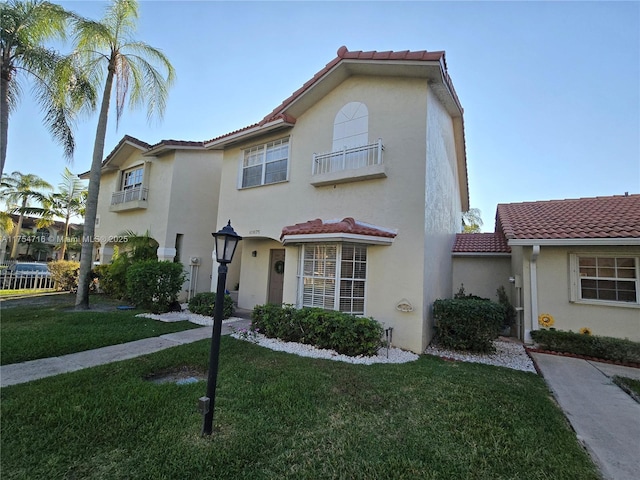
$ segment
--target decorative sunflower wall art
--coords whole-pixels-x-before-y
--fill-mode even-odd
[[[579,330],[579,333],[586,335],[592,335],[592,333],[591,329],[587,327],[584,327]]]
[[[555,323],[555,321],[552,315],[545,313],[538,315],[538,324],[543,327],[547,328],[552,327]]]

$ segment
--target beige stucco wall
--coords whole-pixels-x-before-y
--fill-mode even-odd
[[[144,157],[139,150],[123,159],[118,171],[107,171],[102,173],[98,210],[101,222],[96,228],[96,236],[99,241],[110,243],[111,238],[127,231],[143,234],[148,231],[151,236],[160,243],[159,249],[173,249],[176,245],[176,234],[182,234],[182,250],[179,257],[189,276],[184,286],[184,298],[188,290],[199,292],[210,290],[210,286],[213,262],[211,254],[214,247],[214,241],[211,233],[217,231],[216,225],[221,161],[221,153],[201,150],[177,150],[158,157]],[[112,193],[120,189],[120,171],[145,163],[145,182],[149,189],[147,209],[113,212],[109,211]],[[197,267],[190,267],[189,257],[198,257],[201,264]]]
[[[432,304],[437,299],[451,297],[452,267],[451,249],[455,238],[455,233],[459,232],[461,227],[461,195],[459,187],[454,125],[451,117],[431,90],[427,91],[426,150],[426,171],[423,178],[424,182],[424,244],[423,289],[424,293],[423,314],[427,321],[426,327],[423,332],[422,343],[425,348],[429,344],[433,336],[433,323]]]
[[[511,259],[509,255],[497,256],[477,256],[465,255],[463,256],[453,256],[452,287],[454,295],[464,284],[464,289],[466,294],[471,294],[497,301],[497,289],[502,285],[511,299],[513,295],[512,288],[512,284],[508,281],[511,276]]]
[[[268,250],[280,246],[279,238],[283,227],[318,218],[328,220],[347,217],[398,231],[392,246],[372,246],[368,248],[366,312],[388,327],[394,327],[394,344],[420,353],[426,347],[425,314],[429,307],[424,299],[450,293],[450,247],[453,240],[452,217],[459,223],[459,201],[453,200],[457,193],[455,185],[434,193],[427,199],[425,193],[426,177],[427,83],[420,79],[350,77],[299,117],[293,129],[250,141],[227,149],[224,154],[218,222],[230,218],[236,231],[244,237],[239,302],[241,308],[252,308],[266,299]],[[346,104],[355,101],[366,103],[369,114],[369,141],[383,140],[386,178],[317,187],[312,186],[312,154],[328,152],[332,147],[333,124],[336,113]],[[245,189],[237,189],[242,149],[263,143],[290,135],[289,182]],[[299,246],[286,246],[284,303],[295,303],[297,299],[297,267]],[[425,297],[426,266],[436,268],[443,277],[428,286],[433,290]],[[443,222],[426,230],[425,223],[443,203],[446,210]],[[437,255],[442,251],[449,260],[425,262],[426,233],[430,236],[429,253]],[[404,298],[413,305],[413,312],[400,313],[395,306]],[[448,151],[433,161],[434,169],[451,161]],[[458,173],[453,171],[437,177],[448,182]],[[434,199],[440,192],[447,197],[442,203]],[[249,257],[252,250],[257,250],[257,257]]]
[[[590,328],[595,335],[609,336],[640,341],[640,306],[608,303],[591,303],[571,300],[570,254],[617,255],[640,255],[640,248],[620,246],[610,247],[603,246],[593,247],[558,247],[542,246],[537,261],[537,302],[538,314],[546,313],[552,315],[555,321],[554,329],[577,332],[584,327]],[[537,318],[531,318],[531,247],[517,247],[522,253],[524,323],[526,328],[538,329]]]

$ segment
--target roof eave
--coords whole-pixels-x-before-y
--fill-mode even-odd
[[[508,239],[508,246],[531,246],[535,245],[544,246],[640,246],[640,238],[634,237],[615,237],[611,238],[566,238],[544,239],[537,238],[525,239]]]
[[[221,150],[228,147],[228,146],[248,140],[254,137],[260,136],[286,128],[293,127],[294,123],[281,118],[274,120],[274,121],[252,127],[205,143],[203,148],[211,150]]]
[[[391,245],[395,239],[391,237],[383,237],[371,235],[354,234],[337,232],[335,233],[303,234],[285,235],[282,238],[283,245],[288,245],[304,243],[323,242],[344,242],[359,243],[371,245]]]

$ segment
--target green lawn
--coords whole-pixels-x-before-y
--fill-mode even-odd
[[[623,390],[633,397],[636,401],[640,402],[640,380],[623,377],[617,376],[613,376],[613,382],[620,386]]]
[[[57,356],[141,339],[198,327],[199,326],[188,322],[167,323],[144,318],[138,318],[134,316],[142,311],[119,311],[115,306],[121,303],[102,298],[92,297],[94,310],[78,312],[72,310],[73,296],[54,296],[53,305],[38,305],[36,300],[42,297],[35,297],[32,305],[24,305],[24,301],[17,306],[12,306],[13,300],[3,301],[1,309],[0,335],[2,339],[0,353],[0,364],[4,365],[36,359]]]
[[[16,289],[7,289],[5,290],[0,290],[0,298],[8,298],[20,296],[33,295],[55,292],[55,289],[27,289],[29,290],[23,289],[22,290]]]
[[[270,350],[228,337],[222,338],[214,437],[200,437],[202,418],[196,411],[197,399],[205,394],[206,382],[184,385],[152,383],[144,378],[184,367],[204,373],[208,362],[209,341],[202,341],[126,361],[1,389],[1,468],[3,480],[12,479],[265,479],[598,479],[598,474],[552,399],[542,378],[534,374],[483,365],[452,362],[425,356],[415,362],[398,365],[356,365],[300,357]]]

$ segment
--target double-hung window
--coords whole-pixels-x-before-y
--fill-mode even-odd
[[[610,256],[574,255],[572,259],[574,270],[577,274],[577,284],[573,300],[617,302],[628,304],[636,304],[640,303],[638,295],[639,273],[639,266],[640,258],[631,256]]]
[[[329,310],[337,310],[353,314],[364,314],[367,258],[367,249],[365,245],[341,243],[329,244],[306,244],[303,248],[302,271],[300,289],[302,306],[323,308]]]
[[[285,138],[271,142],[244,150],[242,168],[242,180],[241,184],[242,188],[257,186],[287,181],[289,150],[289,139]]]

